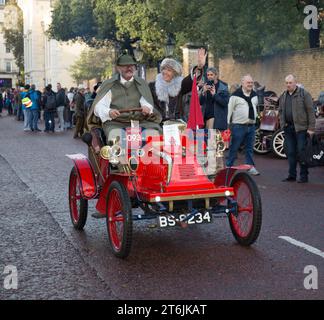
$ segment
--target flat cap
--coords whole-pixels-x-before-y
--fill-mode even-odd
[[[120,56],[119,56],[117,60],[117,64],[118,66],[131,65],[135,65],[137,64],[134,58],[131,56],[127,54],[125,54]]]

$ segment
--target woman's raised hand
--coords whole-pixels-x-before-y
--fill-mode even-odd
[[[206,62],[207,52],[204,48],[200,48],[199,50],[198,48],[198,68],[201,69],[205,66]]]

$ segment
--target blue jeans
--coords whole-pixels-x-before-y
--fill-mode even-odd
[[[27,128],[29,131],[30,126],[30,122],[29,124],[31,110],[29,109],[23,109],[24,119],[24,127],[25,131]]]
[[[54,112],[50,112],[46,111],[44,113],[45,127],[45,131],[50,131],[54,132],[55,126]]]
[[[285,142],[285,151],[288,158],[289,168],[289,177],[293,178],[297,178],[297,164],[299,155],[305,150],[307,139],[307,130],[296,132],[294,126],[291,125],[284,128]],[[300,180],[308,180],[308,167],[300,164]]]
[[[245,163],[249,165],[254,165],[253,154],[253,149],[255,141],[255,125],[249,125],[233,124],[231,131],[231,140],[229,148],[229,153],[227,161],[225,165],[229,167],[233,166],[235,161],[237,157],[237,153],[241,145],[244,144],[245,152]]]
[[[38,130],[38,126],[39,112],[38,110],[30,110],[29,117],[29,121],[30,129],[33,130]]]

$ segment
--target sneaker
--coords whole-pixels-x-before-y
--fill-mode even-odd
[[[260,175],[260,173],[255,169],[257,168],[253,167],[249,170],[248,169],[248,173],[255,176]]]

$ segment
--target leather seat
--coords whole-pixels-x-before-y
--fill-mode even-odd
[[[93,128],[90,133],[91,133],[92,137],[92,145],[95,151],[98,152],[99,152],[102,147],[105,146],[106,142],[105,144],[106,138],[104,132],[102,128]]]

